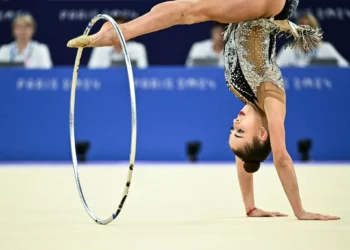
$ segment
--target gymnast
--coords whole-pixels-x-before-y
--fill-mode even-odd
[[[276,44],[277,36],[284,35],[291,39],[289,44],[296,49],[306,52],[315,49],[322,38],[320,30],[311,28],[307,26],[297,26],[288,20],[297,8],[298,0],[178,0],[161,3],[152,8],[150,12],[134,20],[119,26],[126,40],[177,25],[193,24],[212,20],[223,23],[230,23],[224,34],[225,46],[224,52],[225,60],[225,77],[227,86],[232,93],[244,102],[245,106],[234,120],[229,139],[229,146],[235,155],[239,182],[247,216],[252,217],[274,217],[287,215],[277,212],[267,212],[255,207],[253,185],[253,175],[260,167],[260,163],[264,161],[272,151],[273,159],[278,175],[295,216],[300,220],[338,220],[339,217],[319,214],[305,211],[301,201],[297,179],[291,158],[286,148],[284,122],[286,114],[286,99],[282,75],[276,61]],[[111,24],[107,22],[102,27],[100,31],[90,36],[81,36],[69,41],[67,46],[72,48],[109,46],[118,44],[119,40]]]

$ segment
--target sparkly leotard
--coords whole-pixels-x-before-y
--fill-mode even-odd
[[[261,108],[259,104],[260,99],[258,94],[261,92],[260,84],[266,82],[273,83],[277,88],[271,89],[270,87],[268,91],[276,93],[280,91],[279,95],[284,95],[284,85],[281,72],[276,62],[276,42],[279,31],[279,26],[274,23],[272,19],[260,19],[249,21],[241,22],[237,24],[230,24],[225,35],[225,47],[224,51],[225,65],[225,76],[227,85],[231,92],[232,92],[245,103],[248,103]],[[280,14],[276,16],[276,19],[283,20],[289,18],[295,10],[298,4],[298,0],[287,0],[284,8]],[[265,86],[263,89],[266,90]]]

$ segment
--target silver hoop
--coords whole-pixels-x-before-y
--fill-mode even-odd
[[[125,40],[116,22],[110,16],[103,14],[99,14],[92,19],[85,30],[83,35],[88,35],[92,27],[98,20],[103,19],[110,22],[117,33],[122,46],[125,58],[129,83],[131,102],[131,116],[132,122],[131,145],[129,163],[129,167],[126,184],[123,192],[123,196],[118,207],[117,211],[108,218],[104,220],[97,217],[89,208],[85,199],[80,182],[76,152],[75,143],[74,120],[75,102],[76,88],[79,66],[83,48],[79,48],[77,52],[73,73],[70,102],[70,138],[72,159],[76,182],[80,197],[85,209],[94,221],[99,224],[105,225],[117,218],[121,211],[128,194],[131,183],[136,151],[136,139],[137,129],[135,88],[131,62],[130,59]]]

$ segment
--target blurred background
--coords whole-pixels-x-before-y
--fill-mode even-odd
[[[90,20],[99,13],[111,15],[118,23],[126,22],[146,13],[159,1],[142,0],[134,1],[71,1],[55,0],[49,1],[1,0],[0,5],[0,92],[0,162],[70,161],[69,126],[69,104],[71,80],[76,50],[65,47],[68,40],[81,34]],[[134,73],[137,99],[138,130],[136,159],[140,161],[173,161],[208,162],[235,161],[227,143],[232,121],[244,105],[226,88],[223,69],[223,49],[222,34],[227,24],[207,22],[190,26],[179,26],[155,33],[146,35],[127,42]],[[324,32],[324,41],[315,53],[300,55],[289,49],[284,49],[284,40],[279,41],[277,60],[283,72],[287,96],[287,116],[285,124],[288,149],[294,161],[350,161],[349,133],[350,115],[350,72],[349,68],[350,52],[347,28],[350,24],[350,5],[347,0],[303,0],[293,18],[294,22],[322,28]],[[76,103],[76,146],[80,161],[123,161],[129,159],[131,124],[129,86],[121,47],[104,47],[95,49],[85,49],[81,60]],[[104,21],[100,21],[91,29],[94,34]]]

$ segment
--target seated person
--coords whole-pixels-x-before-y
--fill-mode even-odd
[[[9,44],[4,45],[0,47],[0,63],[23,63],[25,68],[48,69],[52,67],[52,62],[49,50],[47,46],[36,41],[32,40],[36,27],[35,21],[31,15],[23,15],[17,17],[13,22],[12,26],[12,30],[15,41]]]
[[[107,47],[99,47],[93,49],[88,63],[88,67],[92,69],[98,69],[107,68],[115,66],[122,66],[125,62],[122,46],[119,43],[117,46]],[[144,68],[148,67],[148,63],[147,54],[145,46],[141,43],[134,41],[127,41],[126,43],[130,58],[131,61],[134,67],[140,68]],[[128,20],[123,17],[118,17],[114,20],[119,24],[124,23]]]
[[[327,60],[333,61],[330,63],[335,65],[333,66],[344,67],[348,67],[349,63],[345,60],[330,42],[322,41],[314,52],[310,52],[306,54],[302,54],[291,48],[282,48],[279,52],[277,56],[277,64],[281,67],[304,67],[312,65],[316,65],[322,62],[322,61],[326,62]],[[314,28],[320,28],[319,22],[317,20],[312,14],[307,13],[300,16],[297,21],[297,25],[308,25]]]
[[[225,25],[220,23],[215,22],[211,30],[211,39],[206,40],[194,43],[191,48],[188,56],[186,62],[186,66],[191,67],[195,66],[199,66],[201,60],[212,59],[212,66],[216,66],[223,67],[224,63],[223,53],[224,45],[223,37],[223,33],[225,29]]]

